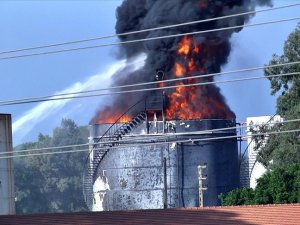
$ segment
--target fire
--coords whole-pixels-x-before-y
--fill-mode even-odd
[[[176,78],[187,77],[187,80],[174,82],[178,87],[171,89],[166,92],[167,98],[167,103],[165,111],[166,119],[169,120],[182,120],[205,119],[230,119],[236,117],[234,115],[226,104],[219,90],[216,86],[212,85],[193,86],[192,84],[213,81],[212,77],[201,78],[193,79],[193,76],[197,75],[206,74],[212,71],[206,69],[209,61],[219,54],[220,49],[212,46],[207,47],[205,44],[198,43],[197,40],[187,36],[184,36],[178,45],[176,53],[175,60],[172,72]],[[128,115],[120,117],[127,108],[122,107],[118,108],[114,107],[107,107],[106,109],[99,113],[93,121],[94,124],[114,123],[117,121],[120,123],[125,123],[131,121],[134,115],[130,116]],[[164,83],[160,82],[157,87],[165,87]]]
[[[175,73],[176,77],[182,77],[183,76],[185,72],[185,68],[179,63],[175,63]]]
[[[166,116],[168,120],[178,119],[183,120],[200,119],[221,118],[225,119],[234,117],[234,115],[226,105],[221,97],[214,96],[214,93],[219,91],[217,87],[211,85],[201,86],[190,86],[184,87],[183,85],[195,84],[195,79],[192,79],[192,74],[203,74],[207,72],[204,66],[206,60],[201,57],[201,53],[202,45],[189,37],[185,36],[178,45],[176,60],[174,67],[174,73],[176,77],[181,77],[185,76],[191,78],[184,81],[176,82],[177,87],[173,92],[168,95],[168,103],[166,111]],[[198,78],[196,82],[203,82],[205,81]]]
[[[122,116],[123,115],[121,114],[125,112],[115,112],[111,107],[107,107],[107,108],[96,116],[93,120],[93,124],[112,124],[116,122],[119,123],[124,123],[128,122],[132,120],[132,116],[128,115],[127,114]]]
[[[194,47],[193,51],[195,54],[199,54],[200,50],[200,47],[199,46],[195,46],[195,49]]]
[[[179,47],[177,52],[178,54],[182,54],[187,55],[190,51],[190,40],[186,35],[180,43],[179,42]]]
[[[189,71],[192,71],[196,69],[195,62],[193,58],[189,61],[188,66]]]

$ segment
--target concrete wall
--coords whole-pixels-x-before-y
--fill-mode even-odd
[[[0,215],[15,214],[15,203],[14,190],[13,167],[12,158],[5,159],[0,159]],[[12,140],[11,119],[11,115],[7,114],[0,114],[0,153],[7,152],[12,152]],[[12,154],[6,154],[4,155],[0,155],[0,157],[10,155]]]

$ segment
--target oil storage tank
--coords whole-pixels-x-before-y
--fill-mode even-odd
[[[209,120],[190,120],[156,121],[145,121],[133,128],[130,134],[122,136],[122,141],[106,152],[100,163],[93,167],[95,172],[91,179],[92,189],[84,193],[89,208],[95,211],[141,209],[171,208],[186,207],[196,207],[200,206],[199,197],[199,165],[206,165],[202,172],[202,176],[207,178],[201,183],[208,189],[203,191],[203,206],[215,206],[220,204],[218,197],[220,193],[225,193],[238,187],[239,179],[237,139],[231,136],[236,136],[235,120],[211,119]],[[95,140],[104,133],[110,125],[105,124],[90,126],[91,146],[95,147]],[[93,199],[88,201],[89,197]]]

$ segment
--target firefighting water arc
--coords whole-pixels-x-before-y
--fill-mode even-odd
[[[159,84],[146,85],[137,87],[114,89],[114,91],[125,91],[137,89],[177,86],[177,88],[120,94],[115,96],[110,106],[100,108],[92,120],[91,124],[113,123],[137,102],[150,96],[166,95],[165,114],[167,120],[219,119],[228,119],[235,118],[235,115],[226,103],[219,87],[214,84],[198,85],[196,84],[215,81],[212,76],[200,76],[221,72],[221,68],[227,63],[231,50],[231,37],[234,33],[239,32],[242,28],[196,34],[195,35],[158,39],[153,38],[222,28],[227,27],[245,25],[252,15],[245,15],[225,19],[174,27],[167,29],[160,29],[128,35],[119,35],[120,42],[152,38],[148,41],[120,45],[119,57],[130,59],[142,53],[146,54],[145,64],[141,69],[131,72],[116,73],[113,77],[114,86],[120,86],[157,81],[156,71],[160,70],[164,72]],[[170,25],[202,20],[245,12],[254,10],[257,5],[270,5],[270,0],[233,0],[227,1],[213,0],[124,0],[116,11],[117,21],[115,28],[118,34]],[[123,122],[129,121],[138,113],[145,109],[141,106],[137,106],[135,111],[123,118]],[[162,81],[185,77],[189,79],[167,83]]]

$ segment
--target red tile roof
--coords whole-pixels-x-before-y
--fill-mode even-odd
[[[295,225],[300,224],[300,204],[284,204],[280,205],[241,206],[221,207],[192,208],[180,209],[167,209],[147,210],[125,211],[95,212],[61,213],[8,216],[0,216],[0,225],[36,225],[34,224],[42,225],[103,225],[101,224],[110,225],[118,224],[127,225],[140,224],[149,225],[153,224],[170,225],[178,224],[182,225],[195,224],[199,225],[220,224],[224,225],[228,224],[245,225]]]

